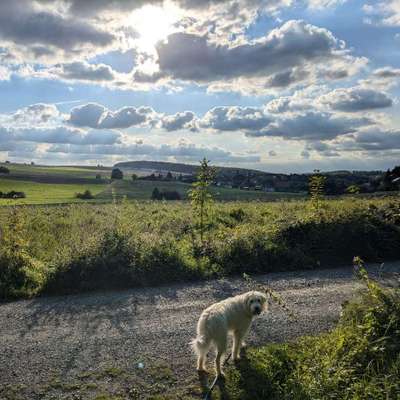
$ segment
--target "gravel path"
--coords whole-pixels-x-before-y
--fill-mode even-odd
[[[36,398],[40,399],[63,398],[79,399],[94,398],[102,391],[126,398],[144,398],[139,393],[164,393],[175,386],[178,378],[195,385],[194,359],[187,344],[194,335],[196,322],[202,309],[216,301],[247,290],[246,284],[240,279],[226,279],[187,285],[175,285],[166,287],[135,289],[125,291],[40,298],[32,300],[0,304],[0,399]],[[269,313],[261,316],[255,321],[247,343],[253,345],[290,340],[301,335],[312,334],[327,330],[333,327],[339,315],[342,302],[350,297],[360,285],[353,278],[351,266],[337,269],[275,273],[257,277],[259,281],[266,283],[281,294],[288,305],[298,316],[298,322],[292,322],[274,305]],[[385,264],[385,271],[400,273],[400,262]],[[378,266],[370,266],[370,271],[376,271]],[[138,368],[138,363],[143,363],[144,368]]]

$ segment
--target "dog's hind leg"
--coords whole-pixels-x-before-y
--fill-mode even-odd
[[[222,371],[222,363],[221,359],[224,354],[226,353],[227,345],[227,333],[224,334],[226,335],[220,334],[218,338],[215,339],[215,341],[217,349],[217,353],[215,361],[215,365],[217,377],[223,377],[224,375]]]
[[[197,355],[197,371],[202,372],[206,371],[205,365],[206,357],[207,354],[211,344],[209,339],[203,336],[197,338],[193,340],[191,344]]]

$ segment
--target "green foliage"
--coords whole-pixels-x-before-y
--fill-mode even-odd
[[[94,199],[94,197],[90,190],[86,190],[82,193],[76,193],[76,198],[85,200],[88,199]]]
[[[351,185],[346,188],[346,193],[351,194],[359,194],[360,192],[360,187],[357,185]]]
[[[118,168],[113,168],[111,174],[111,179],[123,179],[123,172]]]
[[[151,198],[153,200],[181,200],[181,197],[178,191],[160,191],[156,186],[153,190]]]
[[[306,337],[289,344],[268,346],[249,351],[246,358],[241,362],[238,369],[229,370],[225,398],[232,400],[303,399],[307,400],[340,399],[397,399],[400,394],[400,311],[400,289],[384,288],[369,278],[360,259],[356,259],[357,274],[366,286],[359,298],[346,306],[338,326],[330,333],[312,337]]]
[[[0,198],[7,199],[21,199],[26,198],[26,196],[25,192],[23,192],[11,190],[12,191],[6,192],[4,193],[0,191]]]
[[[22,209],[17,208],[12,208],[7,219],[7,223],[3,225],[0,235],[0,298],[16,298],[22,296],[30,296],[39,292],[42,288],[45,279],[43,264],[29,255],[28,244],[25,238],[25,216]]]
[[[0,175],[1,173],[4,174],[9,174],[10,172],[10,171],[7,167],[3,166],[0,166]]]
[[[213,203],[213,218],[206,221],[207,240],[199,241],[192,225],[193,210],[191,204],[183,202],[120,202],[113,205],[79,204],[17,208],[20,220],[20,229],[12,228],[13,207],[0,207],[0,225],[5,233],[1,238],[2,273],[8,276],[8,261],[4,261],[7,254],[2,240],[21,240],[24,244],[19,252],[19,266],[38,265],[31,271],[40,271],[35,285],[14,284],[14,279],[2,279],[2,297],[15,296],[27,296],[48,291],[54,293],[155,284],[247,273],[251,274],[350,263],[355,252],[368,261],[381,261],[400,258],[400,202],[387,199],[364,200],[352,198],[343,200],[326,200],[318,215],[309,208],[306,201],[265,203],[259,202]],[[20,288],[17,294],[12,294],[16,286]],[[16,266],[15,271],[24,270]]]
[[[197,177],[197,181],[192,184],[192,189],[188,193],[193,209],[195,216],[198,220],[198,226],[200,234],[200,238],[202,245],[204,242],[204,238],[205,224],[207,223],[210,216],[211,206],[213,200],[211,192],[209,188],[215,177],[216,172],[215,168],[211,167],[208,160],[205,157],[201,162]]]
[[[312,207],[316,210],[320,210],[322,200],[323,200],[325,192],[324,193],[325,188],[326,178],[325,176],[321,175],[319,170],[314,170],[314,174],[309,178],[309,191],[311,203]]]

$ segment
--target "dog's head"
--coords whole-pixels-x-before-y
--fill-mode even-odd
[[[246,304],[248,308],[251,315],[255,316],[261,314],[261,312],[267,308],[267,296],[264,294],[260,292],[256,291],[251,291],[246,294]]]

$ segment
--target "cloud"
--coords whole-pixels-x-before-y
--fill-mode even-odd
[[[261,158],[256,155],[237,155],[223,149],[216,147],[197,146],[193,144],[186,145],[174,145],[164,144],[160,146],[156,146],[147,144],[122,144],[118,145],[103,145],[87,146],[65,145],[55,145],[48,149],[49,152],[62,153],[74,153],[92,155],[112,155],[137,156],[167,159],[171,157],[176,159],[197,161],[205,157],[215,162],[258,162]]]
[[[198,131],[196,120],[197,120],[196,115],[191,111],[185,111],[183,112],[179,112],[173,115],[163,116],[161,120],[161,127],[169,131],[175,131],[185,129],[195,132]]]
[[[376,2],[372,4],[365,4],[363,7],[364,12],[369,16],[366,18],[366,22],[372,23],[380,25],[391,26],[400,26],[400,3],[396,0],[382,0]]]
[[[0,122],[3,118],[3,123],[8,120],[8,124],[14,127],[18,126],[19,127],[23,126],[42,125],[47,124],[49,121],[58,119],[60,116],[60,112],[54,104],[36,103],[23,108],[18,110],[14,113],[4,120],[4,116],[0,116]]]
[[[212,129],[218,131],[226,131],[247,130],[252,131],[261,129],[270,123],[271,119],[263,113],[261,109],[250,107],[240,107],[235,106],[231,107],[217,107],[213,108],[206,113],[200,122],[201,127]]]
[[[352,151],[357,150],[376,151],[389,150],[400,150],[400,130],[386,130],[378,127],[376,128],[369,128],[358,132],[350,138],[345,138],[337,144],[338,148],[342,150]]]
[[[110,145],[121,142],[121,134],[111,131],[95,131],[83,132],[78,130],[60,126],[55,128],[21,128],[17,129],[9,128],[0,128],[0,142],[24,142],[47,143],[75,144],[78,145]]]
[[[60,49],[64,51],[77,51],[87,46],[104,47],[111,44],[114,40],[114,35],[79,19],[65,17],[58,13],[53,12],[49,9],[38,9],[34,6],[34,2],[26,0],[21,0],[17,2],[0,2],[0,40],[17,45],[27,47],[31,47],[37,53],[38,49],[44,50],[45,46],[49,46]]]
[[[335,115],[331,113],[315,111],[310,111],[300,114],[291,115],[276,119],[266,127],[258,131],[246,132],[246,135],[251,137],[274,136],[292,140],[326,140],[335,138],[338,136],[354,132],[360,127],[374,123],[369,118],[349,118]]]
[[[96,103],[89,103],[84,105],[75,107],[70,111],[70,115],[68,121],[72,125],[80,127],[86,127],[97,128],[100,120],[103,114],[106,110],[105,107]]]
[[[90,81],[97,82],[108,81],[112,81],[116,78],[116,74],[113,70],[109,65],[101,64],[90,64],[86,62],[79,61],[75,62],[69,63],[54,66],[56,67],[48,71],[64,79],[83,81]]]
[[[341,43],[326,29],[307,24],[303,21],[292,21],[287,22],[279,28],[273,30],[264,38],[253,42],[231,47],[224,45],[219,46],[207,41],[206,37],[185,33],[176,33],[169,36],[167,42],[160,43],[157,48],[160,70],[175,79],[203,82],[208,82],[223,79],[230,79],[242,76],[270,76],[286,69],[301,66],[308,62],[318,63],[331,58],[340,56],[336,53],[341,47]]]
[[[324,104],[328,105],[331,109],[348,112],[353,112],[390,107],[393,103],[392,99],[388,97],[386,93],[381,92],[374,89],[370,89],[358,87],[354,87],[345,89],[343,88],[334,90],[320,97],[319,101]]]
[[[386,67],[377,69],[373,72],[373,76],[379,78],[396,78],[400,77],[400,69],[398,69],[390,67]]]
[[[155,111],[149,107],[141,107],[137,108],[133,107],[124,107],[114,112],[106,109],[105,107],[96,103],[89,103],[81,106],[75,107],[71,110],[68,122],[74,126],[83,127],[89,127],[97,129],[109,129],[128,128],[132,126],[140,125],[151,121]]]

